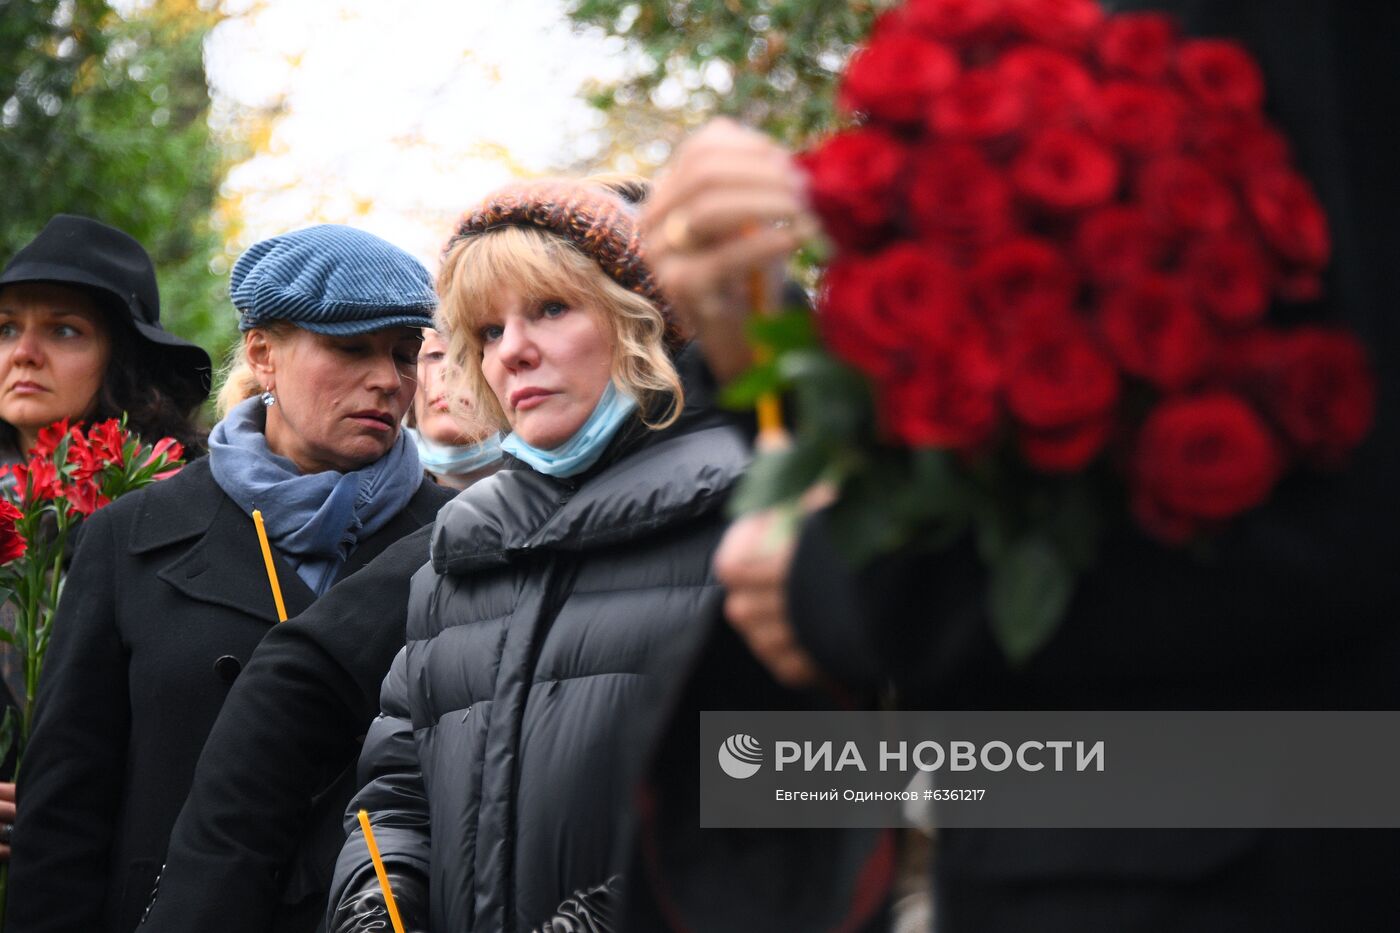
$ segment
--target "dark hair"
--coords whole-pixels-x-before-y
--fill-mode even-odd
[[[103,313],[100,319],[111,341],[108,361],[93,413],[83,418],[89,425],[126,414],[128,428],[149,444],[170,436],[184,446],[187,460],[204,454],[207,435],[195,420],[205,394],[196,373],[174,367],[145,341],[140,339],[122,311],[110,307],[111,299],[102,292],[87,290]],[[19,432],[13,425],[0,419],[0,445],[21,453]]]
[[[204,453],[207,434],[197,422],[197,415],[205,394],[196,373],[171,366],[144,341],[138,339],[126,321],[118,319],[111,329],[111,353],[92,419],[98,421],[119,417],[126,412],[128,427],[149,444],[165,437],[172,437],[185,447],[187,459]],[[154,373],[161,373],[163,381],[157,382],[152,378]],[[196,399],[181,403],[180,399]]]

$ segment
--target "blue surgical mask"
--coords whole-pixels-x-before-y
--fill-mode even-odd
[[[530,445],[513,433],[507,435],[501,445],[503,450],[519,459],[538,472],[555,477],[570,477],[585,471],[595,464],[620,428],[636,408],[636,401],[631,396],[618,391],[611,380],[587,421],[564,444],[549,450],[541,450]]]
[[[414,428],[406,427],[404,429],[415,445],[422,466],[431,473],[442,475],[462,475],[469,474],[490,465],[502,457],[501,434],[493,434],[477,443],[460,446],[444,445],[431,441]]]

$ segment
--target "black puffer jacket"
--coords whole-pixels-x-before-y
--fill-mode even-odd
[[[622,855],[617,825],[648,710],[678,645],[715,618],[722,598],[709,566],[724,525],[722,503],[750,457],[744,436],[710,416],[694,415],[662,432],[634,431],[616,441],[602,464],[576,482],[555,480],[526,469],[507,470],[469,489],[441,511],[432,546],[432,562],[413,578],[405,648],[396,659],[382,689],[383,714],[369,732],[361,759],[362,789],[346,820],[351,832],[336,869],[330,906],[372,881],[372,866],[353,813],[368,808],[385,862],[428,878],[431,930],[529,930],[549,917],[572,893],[608,881]]]

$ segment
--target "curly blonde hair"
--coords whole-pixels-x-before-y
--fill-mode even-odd
[[[684,390],[664,342],[668,325],[658,305],[612,280],[594,261],[565,239],[535,226],[505,225],[456,241],[445,254],[438,278],[438,329],[449,336],[449,360],[463,379],[480,413],[494,420],[501,429],[510,430],[503,409],[486,381],[482,368],[481,326],[503,290],[513,290],[529,301],[558,300],[570,306],[592,307],[603,311],[613,336],[612,378],[619,390],[631,395],[645,414],[660,409],[662,414],[644,422],[653,429],[665,428],[678,418],[684,402]]]

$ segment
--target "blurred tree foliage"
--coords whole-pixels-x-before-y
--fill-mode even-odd
[[[6,260],[59,211],[88,215],[128,231],[146,247],[157,264],[164,326],[219,354],[234,334],[234,319],[227,306],[225,276],[216,273],[223,254],[222,239],[212,224],[212,211],[226,164],[208,126],[209,95],[203,63],[203,39],[220,17],[210,3],[197,0],[154,0],[122,17],[104,0],[0,0],[0,257]]]
[[[577,25],[598,28],[624,39],[636,53],[636,66],[618,83],[591,89],[589,101],[604,113],[609,146],[599,161],[612,167],[647,170],[662,162],[677,137],[715,114],[728,114],[761,128],[788,144],[799,146],[834,123],[834,82],[856,43],[867,33],[875,14],[893,0],[571,0],[568,13]]]

